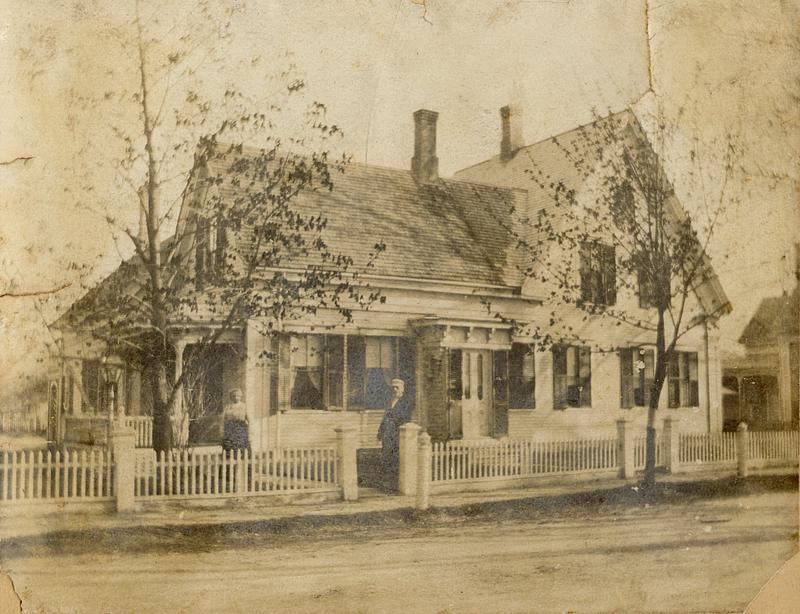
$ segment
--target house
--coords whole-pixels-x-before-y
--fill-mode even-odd
[[[652,351],[643,348],[641,333],[618,327],[587,330],[612,341],[615,349],[599,353],[587,345],[536,349],[528,332],[516,323],[547,322],[551,315],[540,289],[522,274],[515,243],[508,231],[512,211],[547,205],[521,176],[528,154],[551,156],[553,165],[560,163],[547,142],[511,149],[512,124],[505,112],[501,155],[448,179],[439,176],[436,148],[437,113],[423,109],[414,113],[415,147],[410,169],[393,169],[350,163],[331,192],[302,192],[295,206],[322,212],[329,220],[323,236],[331,247],[363,264],[377,239],[384,241],[387,249],[361,277],[386,298],[366,311],[356,311],[351,322],[338,322],[334,313],[320,310],[313,317],[285,322],[275,337],[261,335],[257,320],[225,333],[217,345],[214,363],[205,376],[206,418],[188,425],[189,444],[220,443],[219,415],[228,389],[243,390],[254,449],[332,444],[336,427],[355,427],[362,448],[379,446],[376,434],[386,404],[389,378],[400,377],[415,400],[414,419],[436,440],[466,438],[603,436],[615,433],[617,419],[628,418],[644,429],[647,374],[652,372]],[[53,411],[59,439],[81,439],[69,434],[80,427],[101,437],[108,405],[133,418],[150,413],[148,365],[127,364],[113,386],[104,386],[102,348],[78,330],[62,327],[64,338],[57,378],[53,378]],[[684,431],[711,432],[722,428],[720,370],[715,333],[707,318],[704,325],[682,341],[676,368],[662,400],[664,414],[681,417]],[[179,376],[186,355],[218,318],[213,309],[199,309],[188,319],[182,316],[171,329],[175,354],[173,378]],[[202,225],[200,208],[193,206],[191,189],[177,225]],[[718,304],[728,302],[714,278],[704,289]],[[197,168],[195,173],[224,172],[231,160],[210,161],[217,168]],[[222,183],[220,198],[235,198],[240,186]],[[563,316],[582,319],[576,308],[563,305]],[[614,276],[606,276],[605,290],[617,292]],[[257,155],[246,150],[234,155]],[[581,181],[574,172],[569,181]]]
[[[800,392],[800,352],[799,348],[800,332],[800,289],[796,284],[791,293],[785,292],[782,296],[764,298],[738,340],[744,347],[744,356],[728,355],[723,362],[724,410],[725,429],[734,429],[738,423],[745,421],[754,430],[796,430],[800,419],[798,396]],[[800,280],[800,246],[796,244],[796,275]]]

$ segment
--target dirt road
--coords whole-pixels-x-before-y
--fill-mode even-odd
[[[619,507],[523,520],[467,518],[398,530],[375,527],[349,535],[324,538],[251,534],[249,548],[235,539],[236,548],[227,547],[224,534],[201,547],[109,553],[112,543],[98,543],[96,554],[60,554],[55,546],[46,558],[25,556],[4,561],[29,612],[401,612],[451,613],[536,612],[740,611],[767,579],[797,550],[797,493],[778,492],[715,500],[676,503],[654,507]]]

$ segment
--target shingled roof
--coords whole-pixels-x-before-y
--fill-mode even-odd
[[[770,297],[762,300],[755,314],[748,323],[739,339],[739,343],[751,346],[769,344],[774,343],[779,336],[788,335],[797,336],[800,332],[800,291],[796,288],[793,293],[777,297]]]
[[[528,145],[518,147],[507,156],[497,155],[477,164],[458,171],[454,176],[458,180],[474,181],[506,187],[524,188],[528,193],[528,210],[531,216],[539,210],[552,211],[556,206],[552,193],[552,183],[559,182],[565,191],[582,192],[595,164],[609,154],[609,144],[628,142],[640,143],[650,147],[648,139],[635,115],[629,109],[597,119],[592,122]],[[707,312],[714,314],[727,313],[733,308],[716,275],[712,273],[696,291]],[[668,200],[669,212],[679,219],[686,214],[681,203],[674,197]]]
[[[332,251],[352,257],[356,267],[367,262],[377,242],[384,241],[386,248],[369,274],[388,277],[473,284],[477,286],[519,286],[522,280],[514,260],[513,240],[503,226],[510,222],[510,208],[522,206],[526,198],[526,191],[441,178],[431,182],[420,182],[410,171],[353,163],[348,163],[342,173],[332,172],[333,190],[303,190],[292,203],[292,209],[303,215],[320,215],[328,221],[322,236]],[[224,179],[217,189],[223,201],[244,195],[246,188],[224,180],[234,154],[209,159],[208,175]],[[246,150],[236,156],[249,155]]]

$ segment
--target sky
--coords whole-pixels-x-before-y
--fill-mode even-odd
[[[790,290],[799,223],[797,175],[800,77],[798,1],[753,2],[729,0],[599,0],[534,1],[374,0],[307,1],[215,2],[215,14],[230,18],[230,36],[215,60],[201,65],[195,76],[209,92],[231,82],[250,96],[271,96],[270,72],[290,61],[307,84],[308,95],[327,104],[328,116],[344,130],[340,147],[359,161],[407,169],[413,150],[413,111],[421,107],[439,111],[437,148],[442,176],[496,154],[499,149],[499,108],[512,101],[523,109],[525,139],[531,143],[590,121],[597,115],[632,107],[651,133],[656,115],[670,128],[663,144],[664,159],[680,199],[691,212],[724,199],[728,204],[710,248],[718,274],[735,308],[719,325],[723,347],[730,349],[761,298]],[[33,0],[22,5],[5,0],[0,25],[0,161],[30,155],[33,159],[0,166],[0,286],[36,291],[73,283],[54,296],[0,299],[0,344],[9,349],[0,359],[0,371],[7,376],[30,368],[21,360],[47,334],[42,324],[79,293],[78,272],[91,282],[112,270],[129,248],[113,239],[103,216],[135,217],[131,187],[122,182],[112,162],[119,150],[108,127],[135,123],[121,95],[136,84],[132,50],[124,45],[132,14],[128,6],[94,0]],[[161,2],[150,14],[154,31],[169,35],[196,20],[198,2]],[[727,137],[735,136],[738,166],[725,183],[721,165]],[[690,161],[686,153],[696,138],[701,155]]]

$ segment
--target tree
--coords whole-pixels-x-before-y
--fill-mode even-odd
[[[273,335],[284,321],[330,308],[347,321],[354,308],[366,309],[379,296],[359,280],[359,271],[369,267],[384,247],[379,243],[365,263],[331,250],[324,241],[325,213],[302,206],[302,193],[334,190],[336,173],[344,172],[347,159],[333,157],[326,147],[341,131],[326,120],[326,106],[313,100],[291,118],[293,136],[282,138],[277,119],[292,114],[306,87],[292,64],[270,77],[271,88],[265,98],[248,96],[230,80],[223,87],[203,81],[201,66],[215,65],[212,77],[231,69],[224,45],[230,38],[230,9],[216,10],[203,1],[191,7],[183,19],[164,25],[159,17],[162,6],[155,2],[145,10],[139,0],[128,24],[106,33],[120,44],[132,73],[117,66],[101,99],[76,91],[75,102],[101,116],[120,147],[113,165],[119,185],[129,189],[127,198],[138,213],[138,230],[125,207],[105,206],[104,218],[124,260],[116,271],[79,301],[68,313],[69,326],[88,332],[105,344],[107,354],[122,354],[128,361],[151,366],[155,449],[162,450],[185,443],[184,417],[173,413],[186,381],[197,377],[198,367],[225,333],[257,318],[265,335]],[[198,319],[213,323],[188,355],[179,377],[170,377],[175,361],[173,331]],[[117,91],[111,83],[122,74],[136,75]],[[87,178],[85,192],[95,191],[96,185]],[[186,401],[191,403],[197,395],[187,394]],[[113,100],[113,111],[103,102]]]
[[[644,394],[647,408],[646,464],[643,485],[650,487],[655,482],[655,416],[670,367],[681,369],[675,349],[679,340],[693,328],[711,323],[730,308],[712,270],[707,250],[726,204],[732,198],[727,187],[738,152],[732,138],[722,145],[723,172],[714,188],[697,193],[700,203],[693,219],[679,203],[665,171],[663,159],[649,141],[631,111],[597,119],[594,123],[549,140],[550,158],[540,160],[532,153],[526,171],[532,187],[532,201],[543,196],[543,204],[535,212],[513,211],[514,224],[507,225],[519,248],[522,272],[529,281],[546,290],[546,305],[574,305],[581,316],[576,320],[557,307],[550,311],[547,322],[528,325],[528,334],[544,346],[587,341],[585,330],[591,325],[634,330],[641,346],[654,347],[654,366]],[[699,184],[706,179],[699,167],[700,149],[695,146],[683,158],[691,163],[686,173],[697,173]],[[662,144],[669,129],[663,119],[658,123],[656,143]],[[621,349],[619,345],[595,341],[597,349],[608,352]],[[633,369],[646,369],[645,361],[637,360]]]

